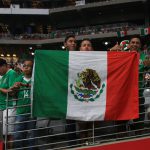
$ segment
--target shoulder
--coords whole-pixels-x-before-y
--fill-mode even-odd
[[[140,53],[140,61],[144,61],[146,59],[147,55],[143,53]]]
[[[15,71],[12,69],[11,68],[8,72],[9,75],[16,75],[17,74],[16,71]]]
[[[15,82],[22,82],[23,79],[23,75],[19,75],[15,80]]]
[[[142,51],[142,53],[140,53],[140,58],[145,58],[146,57],[146,53],[145,55]]]

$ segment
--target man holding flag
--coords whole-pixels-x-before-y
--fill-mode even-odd
[[[139,112],[140,112],[139,118],[134,120],[135,123],[134,128],[136,130],[145,128],[144,127],[144,121],[145,115],[144,111],[145,113],[145,108],[144,104],[145,100],[143,96],[144,89],[143,76],[144,71],[148,70],[150,66],[150,59],[148,59],[144,53],[142,53],[140,54],[139,65],[139,106],[140,104],[139,108]],[[141,48],[141,41],[139,37],[137,36],[135,36],[131,38],[129,44],[129,51],[134,51],[139,52]],[[141,131],[135,131],[135,133],[140,134],[144,132]]]
[[[139,118],[134,120],[135,123],[133,129],[135,130],[142,129],[144,128],[145,108],[144,103],[145,101],[143,95],[144,90],[144,86],[143,79],[144,81],[143,75],[144,71],[145,71],[150,68],[150,59],[146,57],[147,56],[143,53],[140,53],[139,64],[139,106],[140,104],[139,109]],[[138,52],[140,52],[141,46],[141,42],[140,37],[136,36],[132,36],[129,42],[128,49],[128,51],[133,52],[133,51]],[[123,51],[122,46],[121,46],[117,44],[109,50],[114,51]],[[125,124],[121,127],[122,129],[120,130],[119,128],[119,132],[120,131],[126,130]],[[143,132],[141,131],[135,131],[135,133],[140,134]],[[126,121],[125,122],[126,124]],[[122,122],[121,123],[122,125]]]
[[[66,124],[67,122],[66,127],[67,137],[68,141],[72,140],[74,141],[69,142],[69,145],[75,145],[76,143],[76,141],[75,141],[77,137],[76,134],[76,121],[68,119],[66,121]],[[77,47],[76,40],[74,35],[70,35],[66,36],[66,37],[64,41],[64,46],[67,51],[75,51]],[[69,133],[69,132],[73,132],[74,133]]]

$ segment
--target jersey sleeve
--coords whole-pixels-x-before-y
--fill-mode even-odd
[[[18,74],[14,71],[12,72],[11,73],[9,77],[9,84],[8,82],[10,88],[15,82],[18,76]]]

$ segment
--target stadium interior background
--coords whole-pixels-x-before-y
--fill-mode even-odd
[[[73,34],[76,36],[78,48],[79,47],[80,41],[85,38],[89,38],[92,42],[95,51],[107,51],[112,47],[118,42],[119,43],[124,40],[129,40],[132,35],[137,35],[141,36],[142,43],[142,50],[147,50],[150,56],[150,35],[141,35],[141,29],[150,28],[150,0],[0,0],[0,57],[6,59],[8,63],[13,64],[24,59],[28,57],[34,57],[35,50],[64,50],[63,43],[65,37],[69,34]],[[61,145],[59,140],[64,138],[66,133],[60,133],[60,129],[65,130],[65,125],[61,126],[57,122],[57,121],[53,123],[48,120],[48,124],[40,133],[37,138],[42,150],[44,144],[57,149],[62,146],[62,147],[68,145],[63,141]],[[102,126],[102,135],[100,135],[101,140],[108,140],[107,138],[112,130],[115,124],[104,122],[104,126]],[[149,119],[146,119],[148,128],[146,134],[149,135]],[[150,92],[148,87],[148,93],[145,97],[150,101]],[[124,36],[120,37],[116,34],[123,31],[125,34]],[[127,134],[132,137],[132,131]],[[50,138],[53,143],[48,142]],[[58,135],[58,139],[54,137]],[[7,142],[7,137],[4,141]],[[106,127],[108,124],[108,130]],[[55,135],[51,133],[56,133]],[[7,147],[7,144],[4,145]],[[47,139],[45,138],[47,135]]]
[[[6,58],[8,62],[14,63],[19,59],[21,59],[29,55],[31,56],[34,55],[34,51],[37,49],[63,50],[63,43],[64,37],[68,34],[72,33],[76,35],[78,46],[81,39],[85,38],[90,38],[92,41],[95,50],[107,50],[114,45],[117,41],[120,42],[125,39],[129,39],[130,36],[135,34],[140,35],[140,29],[143,28],[149,27],[150,11],[150,0],[0,0],[0,57]],[[143,45],[148,44],[148,46],[150,41],[149,36],[141,36]],[[127,31],[127,35],[124,37],[117,37],[117,31]]]

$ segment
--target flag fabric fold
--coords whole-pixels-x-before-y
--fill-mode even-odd
[[[138,54],[134,52],[100,52],[96,51],[90,52],[80,52],[74,51],[70,52],[60,51],[52,51],[43,50],[35,52],[35,60],[32,79],[35,82],[32,85],[32,114],[37,117],[62,118],[85,121],[106,120],[127,120],[131,119],[138,118],[138,58]]]

